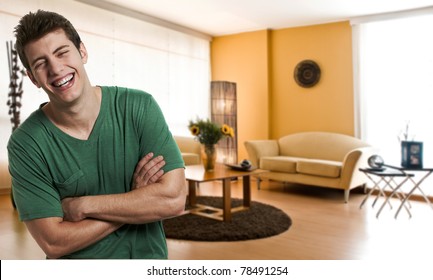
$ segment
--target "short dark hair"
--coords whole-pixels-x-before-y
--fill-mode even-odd
[[[81,40],[78,33],[70,22],[70,21],[61,15],[50,11],[39,10],[35,13],[31,12],[21,18],[18,25],[15,27],[14,31],[16,39],[16,49],[22,63],[26,69],[30,71],[30,66],[24,51],[24,47],[30,42],[36,40],[57,29],[63,29],[67,37],[75,46],[78,50],[80,48]]]

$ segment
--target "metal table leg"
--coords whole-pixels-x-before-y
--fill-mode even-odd
[[[376,215],[376,218],[378,218],[386,203],[388,203],[390,198],[394,196],[404,183],[408,181],[410,177],[409,176],[405,176],[401,183],[396,186],[388,197],[387,196],[385,201],[380,208]],[[411,217],[411,214],[406,205],[405,208],[407,211],[410,217]],[[400,196],[399,199],[401,199]]]
[[[395,215],[395,217],[396,219],[401,209],[406,202],[414,192],[417,188],[419,190],[425,200],[432,209],[433,209],[433,206],[429,199],[425,194],[420,187],[421,183],[428,177],[433,173],[433,170],[429,170],[418,182],[415,182],[413,178],[410,178],[410,179],[414,184],[414,186],[405,197],[402,201]]]

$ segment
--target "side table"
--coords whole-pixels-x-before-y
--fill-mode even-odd
[[[385,169],[381,170],[365,168],[358,169],[365,174],[373,184],[373,186],[370,190],[367,195],[362,202],[359,208],[363,208],[362,207],[374,191],[378,191],[378,195],[371,206],[374,207],[380,196],[384,196],[385,200],[377,212],[376,217],[378,218],[385,205],[389,204],[392,209],[389,199],[394,196],[400,199],[401,203],[399,209],[405,206],[405,208],[411,218],[411,214],[408,205],[406,205],[407,198],[404,194],[399,192],[399,190],[408,180],[414,176],[413,174],[407,173],[401,170],[393,170]],[[388,188],[392,192],[387,196],[385,192]],[[397,179],[401,179],[398,182]]]
[[[378,170],[366,168],[358,169],[365,174],[374,185],[362,202],[360,207],[360,209],[376,189],[379,193],[372,205],[374,206],[380,196],[386,197],[377,214],[377,218],[386,204],[388,204],[392,207],[389,201],[390,198],[395,196],[399,198],[401,202],[395,214],[396,219],[400,212],[403,207],[404,207],[408,213],[410,218],[412,216],[409,210],[410,205],[409,200],[417,189],[421,195],[430,207],[433,209],[433,205],[428,197],[421,188],[422,183],[433,173],[433,168],[402,168]],[[406,193],[400,191],[400,188],[409,182],[413,184],[412,188]],[[387,197],[385,192],[386,188],[390,188],[391,192]],[[420,177],[416,177],[414,173],[423,173]],[[401,178],[400,182],[395,181],[397,178]]]
[[[424,173],[419,179],[415,180],[416,179],[413,175],[408,179],[413,183],[413,187],[412,188],[405,196],[395,215],[396,219],[402,207],[408,200],[413,194],[417,189],[420,192],[422,196],[429,206],[433,209],[433,205],[428,197],[423,191],[421,187],[421,185],[433,172],[433,168],[424,168],[410,169],[402,168],[403,171],[416,172]]]

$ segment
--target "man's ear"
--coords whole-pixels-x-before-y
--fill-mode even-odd
[[[41,88],[41,86],[36,80],[31,72],[32,71],[26,70],[27,74],[27,75],[35,86],[38,88]]]
[[[88,55],[87,51],[84,45],[85,44],[81,42],[80,45],[79,51],[83,62],[83,64],[86,64],[87,63]]]

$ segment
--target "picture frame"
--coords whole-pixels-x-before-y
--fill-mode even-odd
[[[402,160],[401,165],[403,168],[412,169],[419,169],[423,168],[423,142],[411,141],[402,141],[401,144]]]

